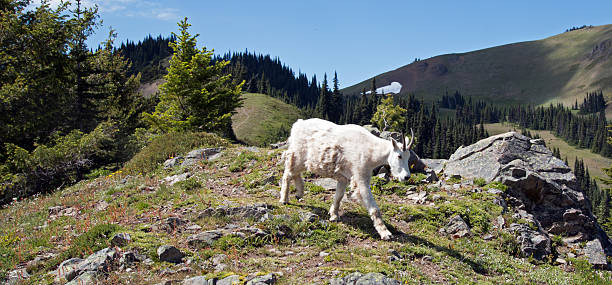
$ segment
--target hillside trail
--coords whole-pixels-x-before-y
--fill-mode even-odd
[[[246,115],[246,118],[234,126],[235,129],[238,129],[243,125],[250,120],[250,116],[253,108],[245,108],[243,113]]]

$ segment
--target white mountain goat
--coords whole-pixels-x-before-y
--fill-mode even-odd
[[[373,169],[378,166],[386,164],[390,166],[392,176],[400,181],[404,181],[410,178],[409,161],[410,151],[414,138],[411,128],[412,140],[406,145],[406,137],[402,136],[403,140],[402,145],[392,139],[390,141],[376,137],[364,128],[356,125],[337,125],[331,122],[319,119],[299,120],[293,124],[288,142],[288,148],[283,154],[285,161],[285,169],[281,182],[280,203],[284,204],[288,202],[289,182],[294,181],[298,199],[304,196],[304,184],[300,173],[307,170],[320,176],[332,178],[337,181],[337,185],[334,200],[329,211],[331,221],[338,220],[338,210],[348,182],[352,180],[353,199],[361,202],[363,206],[367,209],[377,231],[383,240],[390,239],[392,235],[385,226],[379,209],[371,193],[370,182]]]

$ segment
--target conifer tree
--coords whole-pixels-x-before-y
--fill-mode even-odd
[[[315,110],[316,116],[317,116],[322,119],[329,120],[331,100],[329,92],[328,87],[327,75],[325,73],[323,82],[321,88],[321,92]]]
[[[166,82],[160,86],[160,101],[156,107],[154,113],[145,115],[151,127],[156,130],[163,132],[189,130],[196,130],[216,132],[233,139],[234,135],[231,127],[231,116],[235,113],[235,109],[241,105],[241,89],[244,81],[239,84],[234,84],[230,74],[222,75],[222,69],[230,62],[223,60],[212,62],[213,50],[208,50],[204,46],[200,51],[196,47],[196,40],[197,34],[192,36],[188,31],[189,25],[186,18],[179,23],[180,34],[175,35],[177,41],[169,43],[174,52],[168,69],[168,73],[165,77]]]
[[[377,126],[381,131],[399,131],[401,127],[405,122],[405,116],[406,110],[400,106],[394,104],[392,95],[388,94],[381,102],[377,107],[377,110],[370,121]]]

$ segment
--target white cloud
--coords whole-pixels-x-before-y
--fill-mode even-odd
[[[170,8],[166,8],[166,9],[155,12],[155,17],[161,20],[169,21],[173,20],[177,20],[180,16],[178,14],[178,9]]]
[[[111,14],[128,17],[136,17],[153,18],[165,21],[175,21],[180,18],[178,9],[169,7],[164,7],[161,3],[157,2],[140,0],[83,0],[82,5],[86,7],[92,7],[97,5],[100,13],[104,16],[104,14]],[[48,3],[54,8],[59,6],[62,2],[62,0],[49,0]],[[44,0],[35,0],[33,5],[38,5]],[[76,2],[73,0],[72,3]]]
[[[399,82],[393,82],[390,84],[376,89],[378,95],[379,94],[385,94],[392,93],[396,94],[400,93],[402,86]],[[367,91],[366,94],[370,94],[371,92],[372,91]]]

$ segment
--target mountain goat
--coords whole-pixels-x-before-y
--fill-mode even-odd
[[[352,181],[353,199],[361,202],[363,206],[367,209],[377,231],[383,240],[390,239],[392,235],[386,227],[382,219],[380,211],[371,193],[370,184],[373,168],[385,164],[390,166],[392,177],[404,181],[410,178],[409,162],[410,150],[414,139],[414,135],[411,128],[412,140],[406,145],[406,137],[402,136],[403,140],[402,145],[393,139],[389,140],[382,139],[375,136],[362,127],[355,125],[337,125],[331,122],[319,119],[300,120],[293,124],[288,142],[288,148],[283,154],[285,161],[285,170],[281,181],[280,204],[288,203],[289,182],[294,181],[298,199],[304,196],[304,184],[300,173],[307,170],[320,176],[332,178],[337,181],[337,185],[334,200],[329,211],[331,221],[338,220],[338,210],[348,182]]]

